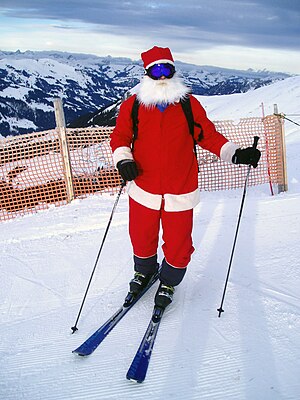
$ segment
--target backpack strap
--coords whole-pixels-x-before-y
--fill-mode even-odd
[[[203,133],[201,124],[195,122],[194,119],[191,105],[190,96],[180,100],[181,105],[186,118],[188,123],[190,134],[192,135],[194,143],[194,151],[197,162],[198,164],[197,151],[197,142],[195,138],[194,137],[194,128],[195,126],[200,128],[200,132],[197,139],[199,143],[203,137]],[[199,168],[199,163],[198,165],[198,170]]]
[[[131,112],[131,116],[133,125],[133,135],[131,149],[133,152],[134,144],[135,140],[137,139],[138,129],[138,123],[139,123],[138,119],[138,115],[139,103],[137,99],[138,98],[135,98]]]
[[[194,128],[195,126],[201,129],[197,139],[198,143],[202,139],[203,135],[202,128],[201,124],[198,123],[194,121],[194,119],[191,105],[190,96],[180,100],[181,105],[186,118],[188,123],[190,133],[192,136],[196,145],[197,142],[194,138]]]

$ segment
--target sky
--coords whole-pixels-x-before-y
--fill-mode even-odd
[[[176,0],[146,1],[136,0],[130,1],[98,0],[0,0],[0,50],[8,51],[45,50],[56,50],[70,52],[94,54],[100,56],[126,57],[136,60],[140,59],[140,53],[154,46],[170,47],[176,60],[200,65],[211,65],[228,68],[266,70],[300,74],[300,0]]]

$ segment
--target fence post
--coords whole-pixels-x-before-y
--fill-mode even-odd
[[[274,103],[274,114],[279,118],[280,126],[280,148],[281,156],[282,170],[283,182],[280,184],[278,184],[278,193],[288,191],[288,183],[287,172],[286,151],[285,137],[284,124],[283,115],[278,113],[278,105]]]
[[[63,108],[61,99],[58,98],[53,101],[54,105],[56,124],[57,130],[58,130],[61,149],[65,176],[67,193],[67,201],[70,202],[74,199],[74,192],[72,172],[71,167],[69,150],[66,135],[66,126]]]

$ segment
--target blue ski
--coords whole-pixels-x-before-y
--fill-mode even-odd
[[[142,383],[145,379],[149,364],[156,337],[160,323],[164,311],[165,310],[154,306],[154,311],[144,336],[137,352],[127,373],[126,378],[129,380],[134,381],[138,383]]]
[[[128,294],[125,299],[124,303],[104,324],[97,330],[84,342],[77,348],[72,352],[81,356],[87,356],[93,353],[101,343],[112,330],[125,315],[148,290],[153,284],[157,281],[159,272],[157,272],[150,281],[146,287],[138,296],[134,298],[130,292]]]

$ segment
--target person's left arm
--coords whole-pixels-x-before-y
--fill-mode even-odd
[[[252,146],[241,150],[240,146],[235,143],[230,141],[217,131],[212,121],[208,118],[204,109],[197,99],[191,96],[191,102],[195,123],[200,125],[200,127],[195,126],[194,134],[194,138],[200,147],[211,152],[216,155],[224,161],[236,164],[250,164],[254,167],[256,167],[261,155],[260,151]]]

